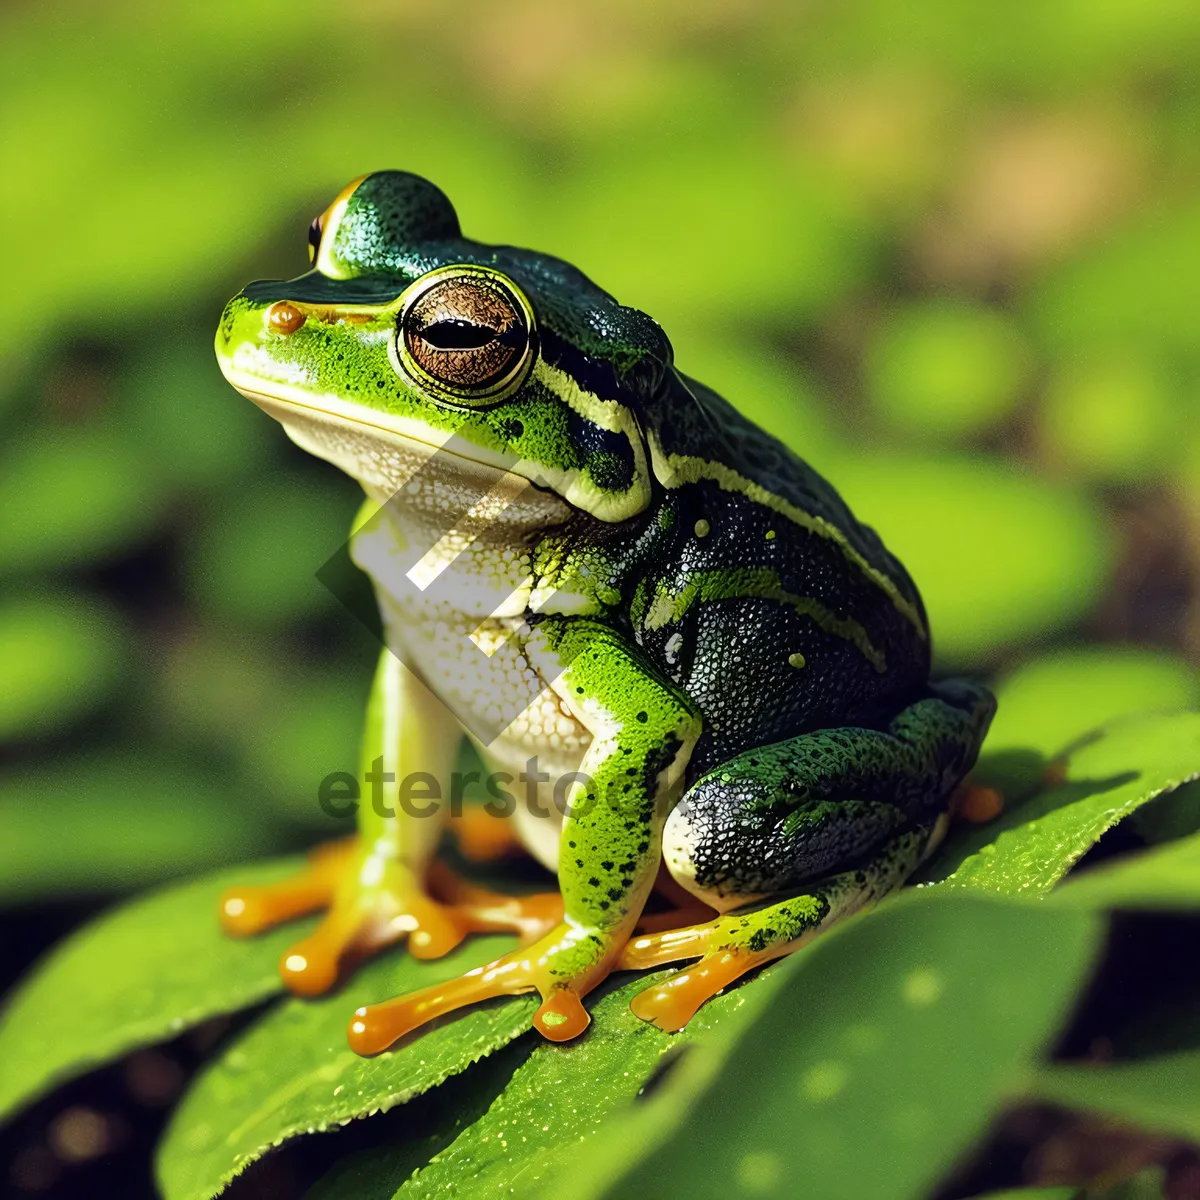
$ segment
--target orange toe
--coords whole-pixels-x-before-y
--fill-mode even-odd
[[[526,982],[519,964],[502,958],[459,977],[374,1005],[359,1008],[348,1026],[348,1043],[356,1053],[366,1056],[380,1053],[411,1031],[436,1018],[464,1006],[497,996],[529,990],[532,985]]]
[[[667,1032],[675,1032],[683,1028],[703,1004],[756,965],[755,956],[726,951],[704,959],[693,967],[677,972],[635,996],[629,1005],[635,1015]]]
[[[671,929],[656,933],[637,934],[628,941],[618,957],[616,969],[629,970],[644,970],[687,959],[701,957],[707,952],[713,921],[701,924]]]
[[[426,880],[437,899],[452,907],[465,928],[471,932],[515,932],[523,944],[528,944],[543,936],[561,922],[563,911],[562,896],[557,892],[513,896],[494,892],[471,883],[455,873],[444,863],[436,860],[430,867]]]
[[[566,1041],[585,1031],[590,1019],[582,1003],[582,996],[609,974],[610,966],[607,960],[585,964],[582,970],[572,975],[558,974],[552,968],[559,955],[574,953],[580,944],[578,929],[561,924],[533,945],[519,949],[461,976],[382,1003],[359,1008],[350,1024],[347,1036],[352,1049],[363,1055],[377,1054],[419,1026],[459,1008],[493,998],[536,991],[544,998],[532,1021],[535,1028],[550,1041]]]
[[[273,884],[229,888],[221,897],[219,912],[222,927],[227,934],[238,937],[252,935],[299,916],[316,911],[330,904],[340,878],[354,861],[357,839],[347,838],[319,847],[312,852],[304,869],[292,877]]]
[[[297,995],[314,996],[328,991],[336,983],[343,958],[354,944],[362,928],[362,917],[351,909],[334,907],[313,933],[287,950],[280,959],[280,975],[286,987]]]
[[[407,933],[409,951],[416,959],[431,960],[444,956],[460,944],[471,930],[469,923],[452,907],[443,905],[419,892],[405,897],[401,912],[390,924],[388,933],[397,937]],[[390,935],[383,940],[393,940]]]
[[[362,956],[406,937],[409,951],[417,959],[434,959],[446,955],[474,932],[516,932],[525,944],[534,942],[562,921],[562,901],[557,893],[517,897],[504,896],[466,883],[436,861],[431,865],[423,882],[395,863],[365,864],[357,840],[350,838],[318,848],[295,876],[266,886],[231,888],[221,898],[220,913],[223,928],[233,936],[247,936],[309,912],[328,909],[325,918],[310,936],[292,946],[281,958],[280,973],[285,985],[297,995],[318,995],[333,987],[346,960]]]
[[[558,1042],[568,1041],[582,1033],[590,1023],[590,1018],[578,995],[571,988],[563,988],[553,992],[543,1003],[534,1015],[533,1025],[548,1040]]]
[[[238,937],[250,936],[294,918],[316,911],[328,904],[332,894],[332,887],[302,886],[298,881],[286,889],[247,886],[230,888],[221,896],[219,912],[222,929],[231,936]]]

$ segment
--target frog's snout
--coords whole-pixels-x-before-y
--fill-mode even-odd
[[[265,330],[272,327],[264,320],[265,314],[262,306],[251,306],[240,294],[230,300],[223,310],[214,341],[214,347],[219,364],[227,378],[234,358],[238,351],[248,345],[256,346],[262,343]],[[304,323],[303,318],[293,327],[298,328]]]
[[[242,317],[244,305],[239,295],[228,302],[224,308],[217,328],[216,341],[218,352],[229,349],[235,340],[243,340]]]

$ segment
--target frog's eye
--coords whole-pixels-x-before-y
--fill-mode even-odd
[[[516,287],[503,277],[480,268],[449,268],[432,273],[414,285],[401,307],[395,343],[396,359],[403,372],[451,402],[472,405],[495,402],[520,383],[532,357],[532,311]]]
[[[310,264],[315,263],[320,247],[322,235],[322,220],[319,215],[311,223],[308,230],[308,252]]]

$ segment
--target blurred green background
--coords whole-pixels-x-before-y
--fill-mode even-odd
[[[706,380],[827,473],[912,569],[930,608],[940,669],[977,671],[1007,689],[1042,688],[1097,713],[1197,700],[1200,621],[1200,8],[1191,0],[883,0],[438,3],[15,3],[0,14],[6,297],[0,337],[0,902],[106,892],[343,831],[315,803],[320,778],[355,765],[360,712],[377,644],[314,576],[342,543],[357,501],[354,484],[292,447],[278,427],[222,383],[210,349],[220,305],[248,279],[306,270],[306,226],[352,176],[385,166],[414,169],[448,191],[469,237],[528,245],[560,255],[666,326],[683,369]]]

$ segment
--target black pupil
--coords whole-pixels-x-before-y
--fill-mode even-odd
[[[478,349],[491,343],[496,338],[496,331],[489,327],[462,320],[452,319],[444,319],[432,323],[421,330],[419,336],[430,345],[441,350],[463,350]]]
[[[308,242],[314,254],[319,250],[322,232],[320,222],[320,218],[313,218],[308,231]]]

